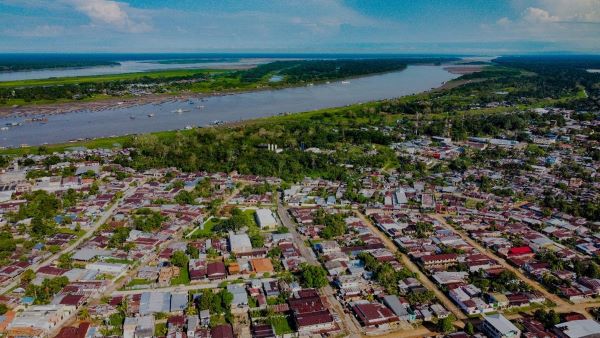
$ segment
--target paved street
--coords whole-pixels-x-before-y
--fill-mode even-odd
[[[432,217],[439,221],[444,227],[452,230],[468,243],[489,257],[497,261],[501,266],[515,274],[520,279],[542,294],[548,299],[556,304],[555,311],[560,312],[569,312],[571,311],[578,312],[584,315],[588,318],[592,318],[590,314],[586,311],[586,307],[591,307],[590,303],[576,304],[572,304],[561,298],[557,295],[550,292],[539,283],[531,279],[523,273],[520,269],[516,268],[502,258],[482,246],[475,240],[468,236],[465,232],[458,229],[454,229],[451,225],[446,222],[445,215],[439,214],[432,215]]]
[[[77,248],[82,243],[93,235],[93,233],[109,219],[119,204],[120,200],[114,202],[110,208],[101,213],[100,217],[95,221],[91,227],[87,229],[86,233],[74,242],[55,254],[40,262],[31,265],[29,268],[34,271],[43,266],[50,264],[61,256],[62,254],[69,253]],[[9,291],[15,287],[20,283],[20,276],[14,277],[13,281],[0,289],[0,294],[3,294]],[[121,200],[130,196],[135,190],[133,187],[127,187],[123,194]]]
[[[455,315],[457,319],[465,319],[467,318],[461,310],[440,290],[437,287],[429,278],[422,273],[420,269],[410,258],[400,251],[392,240],[378,228],[363,214],[359,212],[356,212],[357,216],[368,225],[370,229],[382,239],[387,248],[391,251],[400,255],[402,259],[402,263],[412,272],[416,274],[419,280],[427,289],[431,290],[445,307]]]
[[[335,297],[335,293],[331,286],[327,285],[321,291],[327,298],[329,302],[341,320],[342,327],[346,333],[350,333],[349,337],[356,338],[362,336],[358,333],[363,331],[360,326],[356,321],[355,318],[345,312],[343,307]],[[278,206],[277,213],[284,226],[286,226],[293,237],[293,242],[300,251],[302,256],[310,263],[313,264],[320,265],[313,251],[307,248],[300,234],[296,230],[295,222],[291,218],[287,209],[282,206],[278,198]]]

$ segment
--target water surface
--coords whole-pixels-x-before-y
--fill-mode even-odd
[[[311,86],[244,93],[180,101],[150,104],[97,111],[82,111],[49,116],[47,123],[32,122],[0,131],[0,147],[15,147],[23,144],[38,145],[45,143],[57,143],[84,138],[92,138],[167,130],[180,129],[190,126],[205,126],[216,120],[228,122],[276,115],[282,113],[293,113],[397,97],[425,91],[440,85],[459,76],[445,71],[442,66],[411,65],[402,71],[389,73]],[[0,126],[14,122],[22,122],[23,118],[5,117],[0,119]]]

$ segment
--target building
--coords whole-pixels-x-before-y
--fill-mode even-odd
[[[150,338],[154,336],[155,322],[153,314],[148,316],[134,317],[127,317],[124,322],[123,329],[123,338]]]
[[[295,292],[288,302],[292,315],[293,319],[300,335],[309,335],[330,332],[337,329],[334,319],[322,300],[318,292],[314,289],[306,289]]]
[[[254,272],[258,274],[269,273],[273,273],[274,269],[270,259],[268,258],[256,258],[250,260],[250,263]]]
[[[90,330],[90,322],[81,322],[78,327],[68,326],[70,327],[63,327],[55,338],[84,338],[89,337],[92,330]]]
[[[509,338],[513,337],[517,338],[521,336],[521,331],[507,319],[503,315],[499,314],[495,314],[491,315],[483,315],[483,321],[481,325],[481,329],[488,337],[493,338]]]
[[[359,303],[352,306],[353,311],[360,322],[363,326],[374,326],[381,327],[386,325],[390,325],[398,322],[399,318],[388,308],[381,304],[377,303]]]
[[[556,335],[561,338],[596,338],[600,337],[600,324],[596,321],[589,319],[584,320],[575,320],[557,324],[553,330]]]
[[[272,211],[268,209],[258,209],[255,214],[255,218],[257,223],[260,227],[261,229],[276,228],[278,224],[277,221],[274,216]]]
[[[75,306],[57,305],[38,305],[34,306],[31,306],[22,312],[18,312],[12,322],[8,325],[7,334],[9,336],[46,336],[55,328],[60,326],[75,310]]]
[[[457,263],[458,255],[456,254],[450,253],[448,254],[441,254],[427,255],[420,257],[419,261],[423,267],[427,268],[436,267],[444,267],[453,265]]]
[[[229,241],[231,252],[235,254],[240,253],[248,252],[252,250],[251,240],[247,234],[237,234],[229,233]]]

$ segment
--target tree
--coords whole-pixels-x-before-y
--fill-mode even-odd
[[[190,257],[194,259],[198,259],[199,257],[199,249],[190,243],[188,243],[186,248],[186,252]]]
[[[72,263],[71,256],[67,253],[63,253],[65,254],[61,254],[58,259],[58,267],[64,269],[71,269],[72,267]]]
[[[21,275],[21,280],[24,284],[28,284],[36,277],[36,273],[31,269],[26,269]]]
[[[305,287],[310,288],[319,288],[323,287],[328,284],[327,276],[327,272],[320,266],[314,265],[310,265],[306,263],[302,263],[300,269],[301,281]]]
[[[183,205],[188,204],[195,204],[194,198],[195,200],[195,198],[193,194],[185,190],[181,190],[175,197],[175,201],[179,204]]]
[[[454,331],[454,327],[453,323],[454,319],[452,315],[442,319],[438,322],[438,328],[440,332],[447,333]]]
[[[180,251],[175,251],[172,256],[171,259],[171,263],[175,266],[182,268],[188,265],[189,259],[187,255],[184,252]]]
[[[8,308],[4,303],[0,303],[0,315],[4,315],[8,310]]]
[[[467,322],[464,329],[466,333],[470,335],[474,335],[475,333],[474,327],[472,323],[471,322]]]

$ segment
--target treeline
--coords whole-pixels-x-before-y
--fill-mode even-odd
[[[535,97],[547,97],[558,98],[565,95],[574,94],[583,89],[586,90],[587,97],[581,97],[575,100],[568,100],[562,104],[565,108],[593,110],[600,109],[600,73],[588,72],[588,69],[600,69],[600,56],[568,55],[570,56],[538,56],[502,57],[495,60],[495,62],[504,66],[516,68],[534,73],[538,76],[523,76],[519,78],[522,82],[520,90],[512,95]]]
[[[68,84],[41,86],[0,87],[0,103],[5,103],[10,99],[20,99],[29,102],[39,100],[83,99],[98,94],[117,94],[129,89],[133,85],[137,85],[147,90],[147,85],[156,85],[171,84],[179,82],[189,81],[189,83],[177,84],[182,88],[190,88],[193,82],[209,80],[210,75],[204,72],[199,72],[195,74],[182,76],[155,77],[141,76],[138,78],[109,81],[87,82]],[[159,87],[158,91],[164,90]]]
[[[404,58],[382,59],[349,59],[327,60],[314,60],[278,61],[267,64],[261,65],[257,67],[240,73],[242,82],[251,82],[259,80],[270,74],[279,75],[283,77],[282,83],[292,84],[302,82],[313,82],[338,79],[369,74],[401,70],[406,68],[407,64],[415,64],[432,63],[436,64],[456,60],[455,58]]]

